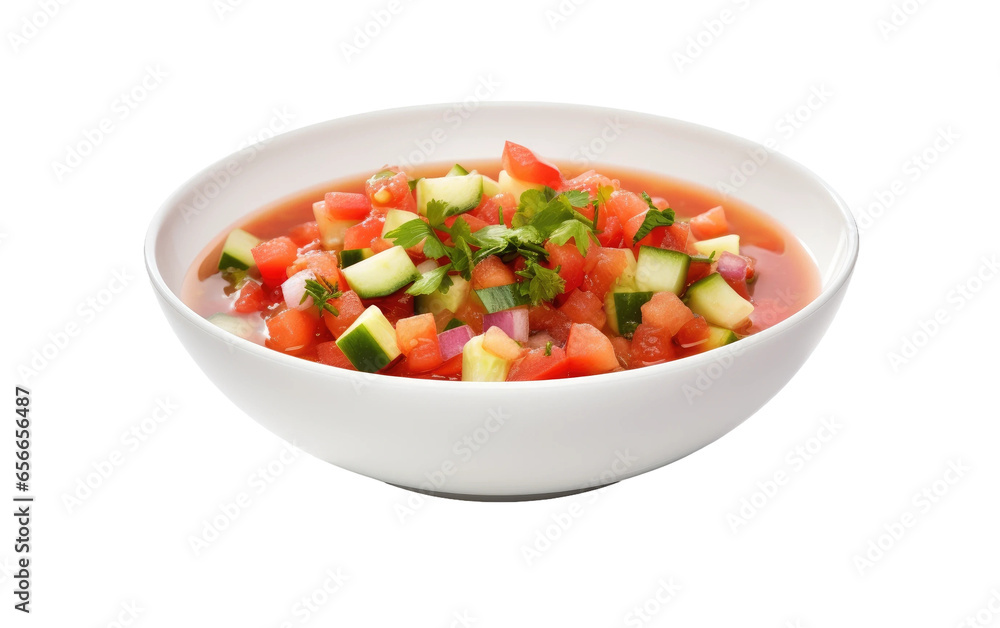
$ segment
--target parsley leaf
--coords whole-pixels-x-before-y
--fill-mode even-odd
[[[411,295],[423,295],[430,294],[439,290],[443,293],[447,293],[453,282],[447,273],[453,267],[450,263],[438,267],[423,274],[406,292]]]
[[[339,312],[337,308],[329,303],[328,300],[338,298],[342,296],[337,283],[332,284],[324,277],[318,275],[317,279],[308,279],[305,283],[305,291],[299,303],[303,304],[307,298],[312,297],[314,304],[319,306],[321,311],[326,310],[335,316],[339,316]]]
[[[552,188],[546,187],[541,190],[534,189],[530,189],[523,192],[519,200],[519,204],[512,221],[512,226],[516,228],[522,226],[529,224],[535,215],[545,209],[556,195],[556,193]]]
[[[394,245],[410,248],[424,241],[423,249],[424,255],[429,258],[436,259],[447,255],[447,249],[435,232],[433,227],[421,220],[409,220],[385,235],[386,239],[392,241]]]
[[[633,244],[638,242],[647,235],[655,228],[663,226],[671,226],[674,222],[675,217],[674,212],[671,208],[660,210],[654,205],[649,195],[643,191],[642,196],[650,208],[645,217],[639,229],[633,237]]]
[[[502,258],[510,258],[519,255],[527,260],[536,261],[547,256],[547,252],[542,245],[544,238],[540,232],[531,225],[508,229],[503,225],[492,225],[482,228],[474,234],[472,244],[481,248],[475,253],[474,260],[477,263],[492,255],[496,255]]]
[[[549,234],[549,240],[554,243],[560,245],[565,244],[570,238],[574,239],[576,245],[581,255],[586,255],[592,238],[596,243],[598,241],[591,226],[576,219],[571,219],[563,222],[554,230]]]
[[[537,305],[543,301],[550,301],[563,292],[566,283],[558,273],[558,268],[554,270],[546,268],[533,261],[528,260],[524,269],[515,273],[527,280],[520,284],[520,294],[528,297],[533,305]]]
[[[709,256],[698,255],[694,255],[690,257],[690,262],[695,263],[712,263],[715,258],[716,251],[713,250]]]
[[[560,195],[565,197],[572,207],[577,208],[582,208],[587,206],[590,202],[590,197],[588,193],[584,191],[571,189]]]
[[[548,341],[545,346],[545,350],[544,355],[549,358],[552,354],[553,343],[552,341]]]
[[[597,201],[601,204],[606,205],[615,190],[613,186],[603,185],[599,185],[597,193]]]

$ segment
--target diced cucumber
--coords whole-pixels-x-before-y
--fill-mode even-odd
[[[456,163],[449,171],[445,176],[464,176],[470,174],[469,171],[459,164]]]
[[[705,351],[727,345],[737,341],[739,339],[736,333],[731,330],[709,324],[709,339],[701,346],[703,351]]]
[[[493,313],[528,304],[530,299],[526,296],[522,296],[519,283],[504,285],[474,291],[488,313]]]
[[[619,289],[622,291],[637,291],[636,279],[637,275],[637,261],[635,255],[631,249],[626,248],[622,250],[626,257],[627,265],[613,285],[613,289]]]
[[[713,273],[693,284],[688,289],[686,295],[687,304],[693,312],[704,317],[708,323],[732,330],[742,327],[747,321],[754,309],[753,305],[738,294],[725,280],[719,273]]]
[[[337,339],[336,344],[357,370],[365,372],[376,372],[386,367],[400,355],[395,330],[377,306],[371,304]]]
[[[361,249],[346,249],[340,252],[340,264],[341,268],[346,268],[355,264],[374,255],[373,249],[368,248]]]
[[[740,239],[738,234],[730,234],[716,238],[694,242],[695,249],[702,255],[709,256],[714,252],[717,259],[722,252],[728,252],[736,255],[740,255]]]
[[[452,318],[445,327],[443,331],[447,331],[455,328],[464,326],[467,324],[462,321],[456,318]]]
[[[427,295],[417,295],[414,305],[416,313],[431,313],[435,315],[446,309],[454,313],[462,306],[468,297],[471,286],[469,282],[460,276],[455,275],[451,276],[453,283],[445,294],[439,290]]]
[[[230,268],[245,270],[256,264],[250,250],[262,242],[259,238],[241,229],[235,229],[227,235],[218,264],[218,270],[225,270]]]
[[[636,285],[639,291],[662,292],[671,292],[679,296],[685,287],[691,257],[684,253],[672,250],[646,246],[641,246],[636,269]]]
[[[491,197],[501,193],[502,191],[498,182],[489,177],[484,175],[483,178],[483,192],[485,196]]]
[[[507,192],[513,195],[516,201],[520,201],[521,194],[530,189],[544,189],[543,185],[533,184],[516,179],[508,174],[505,170],[501,170],[498,179],[498,186],[502,192]]]
[[[646,303],[651,300],[654,293],[650,291],[625,291],[620,289],[609,292],[605,301],[605,310],[610,328],[617,334],[631,339],[636,328],[641,322],[641,307]]]
[[[426,216],[428,203],[432,200],[446,202],[449,206],[446,216],[453,216],[472,210],[480,204],[483,194],[483,176],[478,174],[471,174],[462,176],[450,176],[435,178],[425,178],[418,181],[416,188],[418,211]]]
[[[407,222],[420,219],[417,214],[409,211],[394,209],[389,209],[386,215],[385,221],[382,232],[382,237],[401,226]]]
[[[223,313],[217,313],[208,317],[207,320],[218,327],[228,332],[245,339],[249,339],[255,334],[255,327],[247,318]]]
[[[420,274],[403,247],[395,246],[347,267],[342,271],[350,287],[363,299],[372,298],[390,295],[419,278]]]
[[[510,362],[487,351],[483,347],[484,335],[474,337],[466,343],[463,349],[462,370],[462,380],[478,382],[502,382],[506,380],[510,367]]]
[[[359,222],[354,220],[335,220],[330,217],[326,209],[326,205],[325,201],[317,201],[313,206],[313,211],[320,233],[321,239],[321,243],[324,249],[329,250],[337,248],[343,245],[346,230]]]

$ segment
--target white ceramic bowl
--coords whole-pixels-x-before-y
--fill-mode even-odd
[[[497,103],[482,105],[464,120],[450,104],[393,110],[325,122],[274,138],[248,162],[234,155],[197,174],[165,202],[152,221],[144,248],[148,273],[170,325],[203,371],[238,407],[280,437],[340,467],[399,486],[443,495],[483,499],[526,499],[571,493],[614,482],[666,465],[718,439],[754,413],[789,381],[817,345],[842,301],[857,256],[859,232],[845,203],[815,175],[781,155],[772,154],[735,195],[778,219],[807,246],[821,270],[822,292],[812,303],[780,324],[728,347],[667,364],[599,376],[551,381],[498,384],[430,381],[353,373],[289,357],[228,334],[194,313],[178,298],[185,272],[206,243],[254,208],[337,177],[366,173],[399,156],[442,162],[495,158],[505,139],[523,142],[549,158],[570,160],[576,148],[602,136],[611,119],[621,127],[620,135],[605,146],[598,163],[658,172],[711,187],[762,146],[702,126],[644,114],[576,105]],[[220,187],[218,174],[234,161],[241,164],[241,171]]]

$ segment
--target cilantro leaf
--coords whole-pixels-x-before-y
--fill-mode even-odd
[[[528,297],[534,306],[544,301],[551,301],[565,289],[565,281],[558,274],[558,268],[554,270],[546,268],[533,261],[528,260],[524,269],[516,272],[516,274],[526,279],[520,285],[521,294]]]
[[[591,240],[598,242],[593,230],[591,226],[576,219],[571,219],[563,222],[554,230],[549,234],[549,241],[559,245],[565,244],[572,238],[581,254],[586,256]]]
[[[317,279],[308,279],[305,283],[305,291],[299,303],[303,304],[307,298],[312,297],[314,305],[320,306],[320,311],[326,310],[335,316],[339,316],[339,312],[337,308],[327,302],[331,299],[340,298],[342,294],[337,283],[332,284],[324,277],[318,275]]]
[[[645,217],[639,229],[633,237],[633,244],[638,242],[647,235],[655,228],[663,226],[671,226],[674,222],[675,216],[674,212],[670,207],[660,211],[653,203],[651,198],[646,192],[642,192],[642,197],[650,208]]]
[[[446,202],[433,199],[428,202],[426,210],[426,215],[430,224],[435,227],[439,227],[443,225],[445,219],[461,212],[454,212],[455,208]]]
[[[391,241],[396,245],[405,248],[413,247],[423,241],[423,252],[426,257],[436,259],[447,255],[447,249],[430,225],[421,220],[409,220],[385,235],[386,239]]]
[[[577,208],[586,207],[590,202],[590,194],[584,191],[571,189],[563,193],[563,194],[572,207]]]
[[[529,224],[533,217],[547,207],[550,202],[556,195],[555,191],[552,188],[546,187],[540,190],[536,189],[530,189],[523,192],[520,198],[518,207],[512,220],[512,224],[515,228]]]
[[[613,186],[603,185],[599,185],[597,193],[597,201],[602,204],[606,205],[615,190]]]
[[[453,266],[449,263],[438,267],[423,274],[406,292],[411,295],[423,295],[430,294],[439,290],[443,293],[447,293],[453,282],[447,273]]]
[[[496,255],[502,258],[507,258],[519,255],[528,260],[536,261],[548,255],[542,244],[545,240],[541,233],[531,225],[509,229],[502,225],[490,225],[476,232],[472,244],[481,247],[475,254],[475,263],[492,255]]]

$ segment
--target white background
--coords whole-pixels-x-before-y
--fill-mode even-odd
[[[1000,627],[1000,507],[996,375],[998,286],[983,258],[997,255],[998,18],[996,2],[721,0],[706,3],[570,2],[371,1],[346,3],[189,0],[171,3],[6,1],[3,12],[3,182],[0,201],[0,264],[6,271],[2,324],[8,407],[15,383],[28,383],[34,398],[33,614],[12,611],[13,520],[0,522],[0,624],[101,627],[129,621],[138,626],[450,626],[957,626],[968,617]],[[594,494],[533,503],[491,504],[424,499],[304,456],[287,465],[280,463],[283,445],[224,399],[182,350],[159,313],[140,261],[145,228],[162,199],[197,170],[267,133],[379,108],[469,99],[483,78],[500,84],[489,99],[582,102],[644,111],[705,124],[776,146],[822,176],[852,204],[863,228],[860,261],[842,311],[811,360],[783,391],[752,419],[713,445],[675,464]],[[240,515],[205,550],[194,552],[190,540],[243,493]],[[0,499],[13,495],[12,409],[2,432]],[[106,133],[70,173],[54,168],[106,118]],[[18,372],[70,325],[79,331],[34,374]],[[123,435],[152,415],[158,399],[177,407],[140,442]],[[344,49],[368,21],[397,8],[372,41]],[[117,272],[125,286],[97,311],[85,300],[107,297]],[[329,596],[321,590],[329,572],[347,580]],[[824,420],[837,426],[828,442],[816,441]],[[304,596],[325,602],[306,614],[299,605]],[[270,464],[279,471],[269,484],[258,473]],[[125,105],[121,94],[135,89],[140,101]],[[778,472],[788,479],[781,487],[767,484]],[[816,454],[799,463],[798,445]]]

